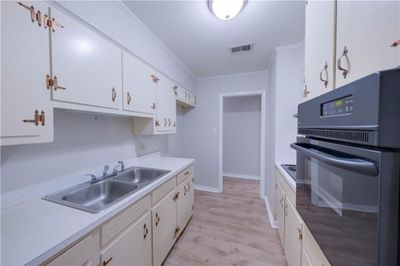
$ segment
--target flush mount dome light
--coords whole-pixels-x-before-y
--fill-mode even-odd
[[[235,17],[243,8],[247,1],[248,0],[208,0],[208,6],[211,12],[218,18],[222,20],[229,20]]]

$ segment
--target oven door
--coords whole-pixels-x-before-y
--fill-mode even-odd
[[[390,220],[392,214],[398,217],[398,188],[399,166],[397,153],[387,152],[299,137],[298,142],[291,145],[297,152],[297,169],[296,208],[330,262],[334,265],[397,265],[393,259],[397,252],[397,217],[394,225]],[[388,249],[393,253],[388,255],[382,248]],[[391,228],[381,230],[383,226]],[[396,239],[390,236],[396,233]],[[391,180],[383,183],[385,179]],[[385,191],[386,195],[380,192]],[[381,208],[384,202],[385,207]],[[395,188],[391,188],[392,184]]]

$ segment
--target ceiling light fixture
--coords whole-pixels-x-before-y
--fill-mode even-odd
[[[208,6],[211,12],[218,18],[222,20],[229,20],[235,17],[243,8],[247,2],[247,0],[208,0]]]

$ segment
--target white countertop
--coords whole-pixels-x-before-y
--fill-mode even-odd
[[[5,266],[30,265],[36,265],[41,263],[53,256],[103,223],[116,214],[147,194],[155,188],[162,184],[194,162],[194,160],[190,159],[166,157],[160,157],[156,156],[134,161],[134,165],[127,165],[127,167],[134,166],[139,166],[171,170],[170,173],[108,208],[96,214],[86,212],[37,198],[9,208],[2,210],[1,217],[1,265]],[[55,192],[60,189],[54,189]]]
[[[282,166],[281,163],[276,162],[276,167],[280,172],[283,176],[291,188],[295,193],[296,191],[296,182]]]

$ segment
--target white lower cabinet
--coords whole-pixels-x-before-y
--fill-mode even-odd
[[[157,266],[161,265],[164,260],[169,252],[175,241],[175,231],[177,227],[176,213],[177,207],[175,202],[176,200],[176,193],[175,188],[164,198],[159,202],[152,208],[153,246],[153,265]]]
[[[286,197],[285,210],[285,235],[284,248],[287,261],[289,266],[296,266],[300,265],[301,261],[302,236],[303,236],[302,230],[302,226],[303,222],[292,203]]]
[[[305,224],[296,209],[295,200],[295,192],[289,185],[278,169],[276,169],[275,200],[275,217],[277,222],[279,235],[283,246],[288,266],[330,266],[330,264]]]
[[[143,266],[152,266],[152,253],[151,244],[152,240],[151,221],[151,217],[150,212],[148,212],[129,227],[115,239],[102,251],[101,256],[102,265],[117,266],[122,265],[127,266],[131,265],[134,266],[138,265]]]
[[[46,87],[46,75],[50,73],[49,40],[49,31],[43,24],[44,16],[48,16],[49,6],[43,2],[31,2],[1,1],[1,107],[1,145],[8,145],[49,142],[53,141],[53,108],[50,101],[50,92]]]
[[[179,230],[179,234],[181,233],[185,226],[188,222],[192,214],[193,210],[194,199],[194,195],[192,179],[193,178],[189,177],[188,178],[178,185],[177,190],[178,195],[177,202],[177,229]]]
[[[279,183],[277,182],[276,181],[275,188],[276,188],[275,193],[275,217],[277,221],[278,229],[278,231],[282,245],[284,246],[284,242],[285,238],[284,234],[285,226],[285,211],[284,206],[285,202],[285,195]]]

